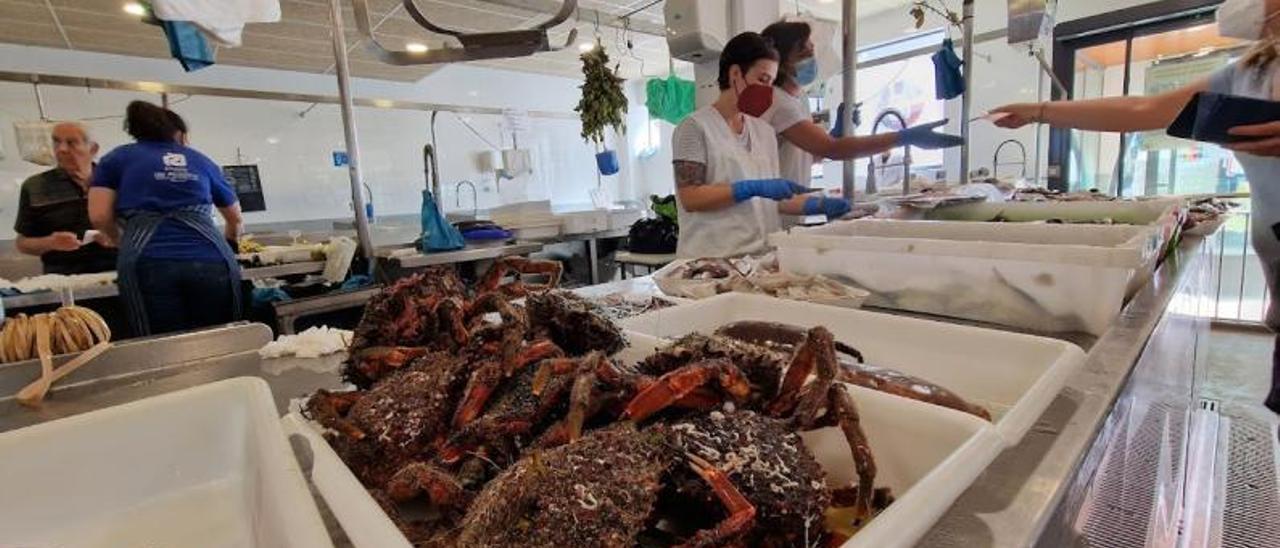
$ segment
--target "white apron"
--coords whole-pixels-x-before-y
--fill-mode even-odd
[[[778,202],[763,198],[754,198],[720,210],[703,212],[690,212],[680,203],[679,221],[680,231],[677,253],[681,258],[728,257],[760,252],[766,250],[766,236],[780,229]],[[747,179],[775,178],[779,176],[776,139],[772,127],[761,120],[744,115],[745,124],[744,131],[748,132],[750,150],[743,146],[721,114],[710,105],[697,111],[690,117],[702,130],[706,138],[707,152],[707,170],[706,179],[707,183],[731,182]]]

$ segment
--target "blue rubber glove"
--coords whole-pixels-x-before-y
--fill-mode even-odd
[[[957,147],[963,145],[963,139],[958,136],[936,132],[934,130],[947,124],[949,120],[945,120],[908,128],[899,132],[899,143],[904,145],[913,146],[924,149],[943,149]]]
[[[732,185],[732,191],[735,202],[739,203],[756,197],[760,197],[775,200],[786,200],[799,193],[807,192],[807,188],[789,180],[778,178],[773,179],[757,179],[736,181]]]
[[[846,107],[842,102],[837,108],[830,132],[831,138],[839,138],[844,137],[844,115]],[[852,116],[852,120],[855,128],[861,125],[861,113],[860,108],[863,103],[856,103],[854,109]]]
[[[814,215],[823,214],[830,220],[842,217],[851,211],[851,206],[849,202],[840,198],[817,196],[806,199],[803,210],[805,215]]]

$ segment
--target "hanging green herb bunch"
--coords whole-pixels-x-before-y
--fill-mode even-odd
[[[580,116],[582,124],[582,138],[602,146],[605,139],[605,129],[610,126],[619,131],[625,131],[625,123],[624,116],[628,109],[628,104],[621,85],[624,80],[617,75],[617,67],[609,68],[610,60],[602,44],[598,40],[596,46],[581,56],[585,81],[580,87],[582,94],[581,100],[575,110]]]

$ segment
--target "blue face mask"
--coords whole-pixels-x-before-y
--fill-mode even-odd
[[[812,84],[817,78],[818,70],[818,66],[815,58],[811,57],[796,64],[795,68],[796,74],[795,73],[796,82],[802,86],[807,86]]]

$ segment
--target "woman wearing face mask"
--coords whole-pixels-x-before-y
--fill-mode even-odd
[[[933,132],[938,128],[946,124],[946,120],[906,129],[900,132],[864,137],[836,137],[844,132],[840,126],[830,132],[813,121],[805,88],[816,81],[819,68],[814,55],[814,45],[811,39],[812,29],[808,23],[783,21],[771,24],[761,34],[774,42],[781,59],[777,77],[774,81],[773,105],[762,117],[779,134],[779,156],[782,176],[807,187],[811,182],[811,169],[815,158],[842,160],[874,155],[902,145],[907,145],[928,149],[950,148],[963,144],[961,137]]]
[[[1118,97],[1083,101],[1009,105],[992,111],[1006,115],[995,122],[1001,127],[1016,128],[1036,122],[1062,127],[1099,131],[1126,132],[1157,130],[1168,127],[1195,93],[1206,91],[1276,101],[1280,96],[1280,0],[1226,0],[1217,13],[1220,35],[1257,41],[1253,48],[1236,63],[1221,70],[1206,79],[1162,95]],[[1280,121],[1233,128],[1231,134],[1257,139],[1230,145],[1252,183],[1253,243],[1262,264],[1271,294],[1280,294]],[[1273,357],[1272,386],[1265,405],[1280,414],[1280,341],[1278,337]],[[1266,323],[1272,330],[1280,330],[1280,311],[1274,302],[1267,309]]]
[[[795,215],[818,212],[841,200],[797,195],[805,189],[779,175],[776,138],[770,126],[756,117],[768,110],[772,99],[771,84],[778,68],[778,53],[767,40],[757,33],[748,32],[736,36],[725,45],[720,56],[718,83],[721,93],[713,104],[698,109],[678,126],[673,135],[673,158],[679,214],[680,234],[677,252],[682,258],[727,257],[764,251],[769,233],[780,229],[779,213]]]

